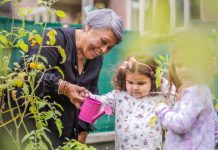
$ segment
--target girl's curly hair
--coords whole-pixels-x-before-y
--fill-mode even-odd
[[[149,56],[145,55],[147,56],[142,55],[144,56],[135,56],[136,62],[133,62],[131,67],[128,66],[128,64],[125,68],[125,69],[120,68],[121,65],[122,67],[122,64],[116,69],[115,74],[113,78],[112,82],[114,89],[121,91],[126,91],[126,73],[128,72],[135,73],[139,73],[148,76],[151,80],[151,88],[150,92],[157,92],[160,90],[156,87],[155,83],[156,79],[156,67],[158,66],[153,57]]]

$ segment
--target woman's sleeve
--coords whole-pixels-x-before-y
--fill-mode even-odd
[[[41,97],[44,96],[48,94],[54,94],[54,92],[57,92],[58,86],[58,81],[61,77],[62,76],[57,73],[58,72],[54,73],[56,71],[52,70],[51,71],[47,71],[44,75],[41,73],[38,73],[36,77],[36,85],[39,81],[41,82],[39,85],[39,86],[36,91],[36,94]],[[60,56],[58,53],[57,48],[53,47],[43,47],[40,52],[40,55],[46,58],[47,59],[47,63],[45,62],[40,58],[39,57],[38,61],[43,63],[46,67],[46,68],[51,67],[57,66],[60,60]],[[29,50],[26,55],[29,57],[30,57],[37,54],[39,50],[39,46],[29,46]],[[60,45],[60,42],[59,42],[63,36],[60,32],[57,32],[56,41],[55,45]],[[44,40],[43,41],[43,45],[47,45],[46,42],[48,39],[48,38],[45,32]],[[24,60],[23,58],[20,62],[20,65],[24,67]],[[41,76],[43,75],[43,77]]]
[[[99,74],[92,82],[90,86],[90,92],[94,94],[99,94],[98,82],[99,80]]]
[[[156,113],[162,124],[165,128],[170,129],[180,134],[186,133],[191,127],[194,122],[197,118],[200,113],[203,109],[205,104],[205,96],[197,91],[194,91],[193,89],[189,91],[185,91],[183,95],[182,96],[182,100],[181,98],[179,106],[180,108],[178,112],[177,112],[172,109],[164,103],[160,103],[156,108]]]
[[[119,92],[115,90],[112,91],[106,94],[102,95],[101,96],[92,94],[93,95],[89,96],[100,101],[103,103],[103,106],[107,105],[111,105],[110,106],[112,109],[114,113],[115,111],[116,99],[118,95]]]

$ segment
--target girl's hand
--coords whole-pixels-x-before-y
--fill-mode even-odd
[[[79,93],[79,96],[84,98],[89,96],[90,94],[91,93],[87,90],[85,91],[83,91]]]
[[[157,104],[155,108],[155,114],[158,116],[162,111],[163,110],[166,108],[170,108],[169,107],[166,103],[162,102],[161,102]]]

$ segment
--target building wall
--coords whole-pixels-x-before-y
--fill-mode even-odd
[[[37,6],[37,1],[35,0],[22,0],[22,1],[18,3],[18,6],[25,8],[27,7],[32,8],[38,7]],[[22,17],[18,16],[18,10],[11,9],[13,10],[11,11],[15,11],[15,18],[22,19],[20,18]]]
[[[77,19],[81,19],[77,17],[79,17],[79,13],[81,12],[81,5],[67,5],[59,3],[56,4],[55,4],[51,7],[54,8],[56,10],[61,10],[65,12],[66,17],[60,20],[63,23],[70,24],[74,23],[77,24],[81,22]]]
[[[126,28],[126,17],[127,19],[126,6],[127,5],[126,2],[128,1],[124,0],[118,0],[120,1],[116,0],[110,0],[108,7],[108,8],[113,9],[117,14],[118,12],[118,14],[121,18],[124,24],[124,28]]]
[[[204,21],[218,21],[218,1],[216,0],[201,0],[201,20]]]
[[[91,144],[89,145],[94,147],[98,150],[115,150],[115,145],[114,141],[109,141],[111,142],[107,142],[99,143]]]

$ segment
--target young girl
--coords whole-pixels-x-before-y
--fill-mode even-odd
[[[160,150],[162,141],[162,136],[160,124],[156,120],[154,109],[156,104],[163,98],[153,93],[158,92],[155,83],[156,78],[155,75],[156,63],[151,57],[147,57],[143,56],[143,59],[139,58],[131,57],[128,61],[124,61],[124,63],[118,68],[115,76],[113,79],[113,84],[116,90],[114,90],[106,94],[101,96],[93,95],[91,97],[99,100],[105,104],[109,104],[112,108],[116,118],[115,121],[115,150],[128,150],[132,149],[143,150]]]
[[[160,120],[163,126],[168,130],[165,139],[164,146],[164,150],[174,150],[172,149],[181,150],[214,150],[215,146],[215,123],[216,113],[213,106],[211,93],[210,90],[206,84],[210,77],[211,68],[212,49],[209,42],[198,33],[192,32],[186,32],[178,35],[175,40],[173,44],[173,52],[172,59],[169,71],[170,79],[170,83],[175,85],[177,89],[177,93],[176,102],[174,108],[170,108],[170,107],[163,103],[159,104],[156,109],[156,113]]]

